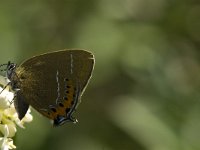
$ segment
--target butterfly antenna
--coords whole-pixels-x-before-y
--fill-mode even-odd
[[[6,66],[9,64],[1,64],[0,67],[7,65]]]
[[[0,70],[1,72],[6,71],[6,69],[2,69]]]
[[[0,64],[0,68],[4,66],[8,66],[9,61],[7,64]],[[6,69],[1,69],[0,71],[2,72],[8,70]]]

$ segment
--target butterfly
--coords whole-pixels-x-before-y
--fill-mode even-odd
[[[58,126],[63,124],[66,122],[78,122],[72,115],[80,102],[81,97],[91,77],[93,70],[95,62],[94,56],[91,52],[84,50],[60,50],[39,55],[28,59],[23,62],[18,66],[14,63],[8,62],[8,64],[4,64],[1,66],[6,65],[6,76],[9,80],[8,86],[15,92],[14,105],[17,112],[20,120],[24,117],[28,109],[30,105],[41,114],[46,117],[53,121],[53,126]]]

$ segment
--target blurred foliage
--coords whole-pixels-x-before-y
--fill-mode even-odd
[[[46,149],[51,150],[57,149],[62,150],[139,150],[199,150],[200,128],[200,51],[200,1],[196,0],[112,0],[109,1],[105,0],[66,0],[62,1],[48,0],[41,1],[37,0],[33,1],[17,0],[19,1],[0,1],[0,35],[1,63],[5,63],[9,60],[19,63],[32,56],[49,51],[67,48],[76,48],[87,49],[93,52],[96,58],[96,64],[92,80],[82,98],[82,102],[77,111],[75,116],[79,119],[79,124],[66,124],[58,128],[53,128],[47,119],[34,111],[34,120],[32,124],[28,125],[25,130],[19,129],[15,142],[19,150],[23,150],[27,149],[32,150]]]

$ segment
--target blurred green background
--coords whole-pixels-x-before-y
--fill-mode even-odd
[[[79,120],[78,124],[69,123],[57,128],[52,127],[49,120],[33,110],[34,119],[32,123],[26,125],[26,130],[19,128],[14,142],[19,150],[42,150],[44,149],[53,150],[57,149],[62,150],[200,150],[200,143],[200,40],[200,0],[86,0],[65,0],[61,1],[51,0],[40,0],[28,1],[24,0],[10,1],[0,1],[0,63],[5,63],[9,60],[18,63],[35,55],[50,51],[68,48],[76,48],[87,49],[94,53],[96,60],[95,70],[91,81],[82,98],[82,102],[79,106],[78,110],[75,115]]]

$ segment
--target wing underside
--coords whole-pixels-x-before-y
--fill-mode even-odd
[[[82,50],[65,50],[61,51],[40,55],[29,59],[24,62],[17,68],[16,72],[20,81],[20,89],[26,102],[38,111],[44,115],[51,119],[56,116],[55,111],[59,114],[60,113],[65,113],[67,108],[68,107],[73,107],[75,99],[79,99],[91,76],[92,71],[94,66],[94,59],[93,55],[89,52]],[[66,107],[64,112],[60,109],[57,110],[57,108],[61,108]],[[55,112],[50,115],[49,111]],[[77,95],[78,93],[78,98],[74,99]],[[54,116],[51,115],[54,114]]]

